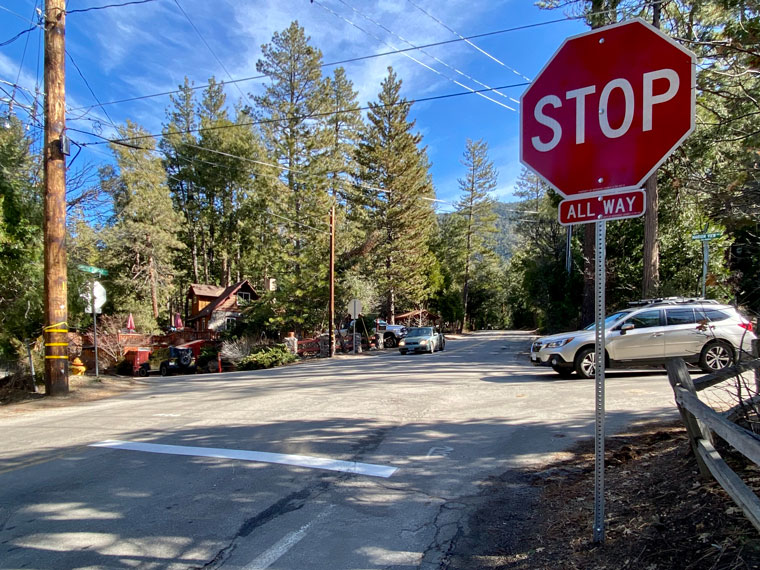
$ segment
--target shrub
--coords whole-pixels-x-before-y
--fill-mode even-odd
[[[244,370],[266,369],[278,366],[295,361],[297,357],[288,351],[284,344],[258,347],[249,355],[244,357],[239,361],[238,368]]]

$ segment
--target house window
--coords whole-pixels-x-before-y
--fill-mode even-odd
[[[248,302],[251,300],[251,296],[249,292],[238,292],[238,300],[244,302]]]
[[[231,317],[227,317],[225,320],[225,329],[227,330],[231,330],[235,327],[237,320],[236,318]]]

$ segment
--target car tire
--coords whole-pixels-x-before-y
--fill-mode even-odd
[[[138,371],[138,375],[141,377],[147,377],[148,375],[148,369],[144,368],[146,367],[140,367]]]
[[[562,378],[570,378],[574,371],[572,368],[556,366],[552,366],[552,369]]]
[[[407,350],[401,350],[399,351],[401,355],[405,355],[407,354]]]
[[[595,376],[595,347],[587,347],[578,352],[575,359],[574,368],[579,377],[588,379]]]
[[[444,339],[441,343],[441,345],[440,350],[443,351],[445,350],[445,341]]]
[[[168,376],[169,374],[169,369],[167,364],[166,363],[162,363],[160,367],[160,374],[163,376]]]
[[[718,340],[707,344],[702,350],[699,361],[699,366],[703,372],[709,373],[722,370],[733,364],[735,359],[733,347],[725,341]]]
[[[180,362],[180,364],[184,367],[188,367],[190,364],[192,360],[192,356],[188,353],[181,355]]]
[[[394,348],[397,346],[397,342],[394,336],[392,335],[386,335],[383,339],[383,344],[385,348]]]

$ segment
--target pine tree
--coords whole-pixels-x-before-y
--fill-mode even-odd
[[[465,177],[458,180],[462,195],[456,206],[458,215],[464,217],[464,242],[465,250],[462,289],[462,303],[465,321],[470,317],[468,298],[470,280],[474,267],[486,256],[493,256],[493,237],[496,230],[495,225],[496,216],[493,210],[494,201],[490,194],[496,187],[498,175],[492,163],[488,158],[488,144],[482,140],[474,141],[468,139],[462,163],[466,169]]]
[[[371,222],[378,233],[378,242],[371,253],[379,289],[384,299],[382,310],[392,323],[398,306],[419,307],[427,300],[430,292],[427,286],[427,279],[433,259],[430,249],[430,242],[436,222],[432,205],[434,194],[426,151],[420,147],[422,136],[413,132],[414,122],[408,120],[411,104],[400,96],[401,83],[392,68],[388,68],[388,75],[382,83],[377,103],[370,103],[368,119],[357,153],[363,183],[380,190],[365,190]]]
[[[42,191],[35,178],[35,161],[30,148],[31,142],[24,132],[23,125],[12,115],[8,120],[9,126],[0,129],[0,273],[3,277],[0,281],[0,356],[13,356],[19,341],[38,333],[43,323],[42,300],[43,278],[42,215]]]
[[[118,170],[106,166],[101,170],[102,186],[112,196],[114,216],[105,232],[104,240],[108,253],[106,258],[114,292],[114,305],[118,310],[131,311],[130,303],[136,303],[136,309],[149,307],[153,319],[157,319],[172,292],[174,273],[173,263],[176,253],[185,246],[177,237],[182,218],[174,211],[161,159],[154,155],[150,138],[140,139],[145,146],[141,148],[111,143]],[[119,138],[128,140],[132,137],[144,135],[145,131],[130,121],[119,132]]]
[[[327,301],[327,263],[328,234],[326,224],[329,209],[328,178],[322,161],[329,145],[323,120],[312,118],[324,110],[327,99],[321,72],[321,52],[309,44],[309,39],[297,22],[293,22],[284,32],[274,34],[271,43],[262,46],[263,58],[256,63],[257,71],[266,75],[269,80],[262,95],[253,96],[257,108],[250,111],[262,121],[262,137],[268,155],[283,167],[280,175],[281,187],[276,189],[277,200],[269,204],[270,215],[277,224],[276,232],[285,237],[287,248],[282,251],[277,295],[289,322],[284,323],[298,331],[324,326]]]

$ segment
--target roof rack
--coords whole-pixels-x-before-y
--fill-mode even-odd
[[[631,306],[669,305],[692,303],[711,304],[719,304],[718,301],[699,297],[663,297],[661,298],[645,299],[637,301],[632,301],[628,303]]]

